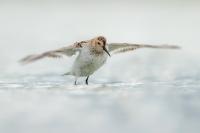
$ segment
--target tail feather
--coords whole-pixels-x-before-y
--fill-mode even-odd
[[[71,75],[71,72],[66,72],[68,73],[64,73],[63,76],[70,75]]]

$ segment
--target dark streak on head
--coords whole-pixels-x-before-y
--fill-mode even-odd
[[[103,42],[104,47],[106,45],[106,41],[105,37],[101,36],[100,35],[97,39],[102,42]]]

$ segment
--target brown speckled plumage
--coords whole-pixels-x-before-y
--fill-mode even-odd
[[[110,53],[115,54],[120,53],[124,53],[129,51],[133,51],[139,48],[147,48],[168,49],[179,49],[179,47],[175,45],[157,45],[141,44],[121,43],[112,43],[108,44],[106,38],[102,36],[99,36],[89,40],[77,42],[72,45],[68,46],[55,50],[48,51],[40,54],[35,54],[29,55],[19,61],[24,64],[25,64],[33,62],[46,57],[55,58],[59,58],[63,56],[63,55],[68,56],[72,56],[79,52],[79,53],[74,63],[71,71],[65,74],[66,75],[71,75],[75,76],[75,85],[77,82],[77,78],[82,76],[86,76],[87,77],[86,82],[87,85],[88,83],[88,79],[90,75],[91,75],[102,66],[103,66],[106,61],[108,56],[110,56]]]

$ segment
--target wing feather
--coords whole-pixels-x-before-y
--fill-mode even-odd
[[[55,58],[61,58],[63,55],[70,56],[74,55],[78,49],[77,49],[78,47],[77,46],[79,45],[75,44],[67,47],[65,47],[55,50],[49,51],[39,54],[35,54],[29,55],[21,59],[20,61],[22,64],[26,64],[36,61],[40,59],[42,59],[46,57]]]
[[[109,52],[112,52],[114,54],[127,52],[135,50],[139,48],[151,48],[166,49],[178,49],[181,47],[174,45],[157,45],[141,44],[137,44],[121,43],[110,43],[112,44],[108,44]]]

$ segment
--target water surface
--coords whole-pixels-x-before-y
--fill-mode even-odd
[[[114,81],[112,82],[91,79],[89,86],[80,84],[76,86],[73,85],[73,78],[69,77],[64,77],[57,75],[25,75],[21,76],[5,76],[0,78],[0,105],[1,109],[0,114],[0,129],[5,132],[16,132],[14,133],[29,132],[31,133],[36,132],[81,132],[130,132],[134,131],[139,132],[145,132],[184,133],[191,132],[195,133],[199,130],[200,108],[200,78],[195,78],[187,77],[170,81],[164,81],[145,79],[139,81],[125,82]]]

